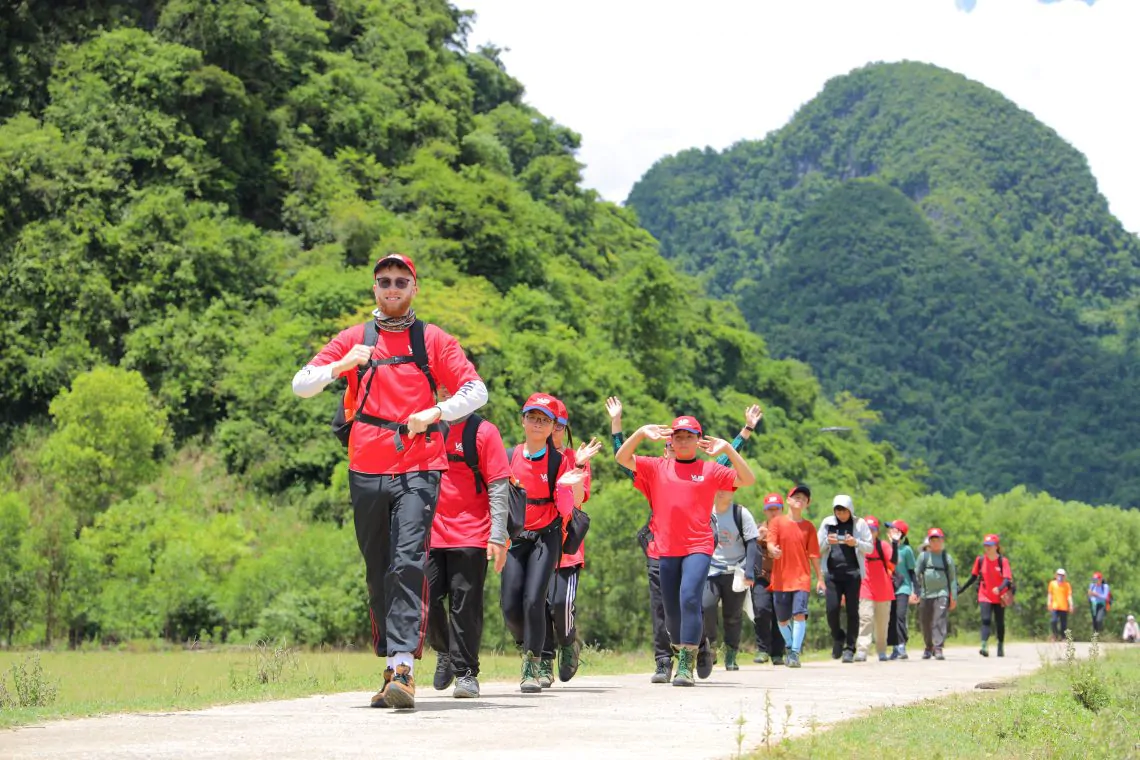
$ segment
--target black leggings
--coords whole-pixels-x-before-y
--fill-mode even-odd
[[[979,606],[981,613],[981,639],[983,643],[989,639],[991,630],[991,618],[996,624],[996,629],[997,639],[999,643],[1004,643],[1005,627],[1005,608],[998,604],[986,602],[979,602]]]
[[[506,625],[518,647],[536,656],[541,654],[545,641],[547,625],[547,592],[555,569],[561,558],[562,530],[553,529],[533,540],[517,540],[512,542],[501,577],[501,607]]]

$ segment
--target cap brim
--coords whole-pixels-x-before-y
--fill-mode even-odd
[[[985,546],[994,546],[998,545],[997,542],[983,542],[984,547]]]
[[[673,432],[683,431],[693,433],[694,435],[701,436],[702,432],[701,430],[688,427],[681,427],[677,428],[673,428]]]
[[[523,406],[522,413],[524,414],[529,411],[540,411],[551,419],[554,420],[558,418],[547,408],[540,406]]]

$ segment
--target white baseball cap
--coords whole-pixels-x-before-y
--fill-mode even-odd
[[[1057,575],[1066,575],[1066,571],[1062,568],[1058,568],[1056,572]]]

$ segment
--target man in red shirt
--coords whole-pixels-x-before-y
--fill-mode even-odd
[[[428,584],[425,569],[432,522],[443,472],[449,468],[439,421],[453,421],[468,415],[487,402],[487,389],[457,341],[438,327],[418,321],[411,304],[419,289],[413,260],[401,254],[386,254],[375,263],[373,292],[377,305],[372,322],[349,327],[336,336],[293,378],[293,391],[302,398],[312,397],[340,376],[347,375],[345,416],[352,424],[348,439],[349,483],[357,542],[365,561],[374,652],[388,658],[383,687],[371,700],[372,707],[414,708],[414,660],[421,656],[427,625]],[[453,395],[446,402],[435,403],[437,382]],[[428,362],[422,367],[416,356],[420,339]]]
[[[787,499],[790,515],[779,515],[770,521],[767,539],[768,548],[774,559],[771,584],[779,627],[787,647],[785,662],[788,667],[800,668],[800,656],[805,635],[812,570],[817,580],[817,591],[822,595],[825,591],[825,584],[821,571],[818,538],[813,524],[802,515],[809,503],[809,498],[802,489],[794,489]],[[774,496],[780,494],[769,494],[765,499],[765,504]]]
[[[703,438],[700,423],[693,417],[683,416],[675,419],[671,426],[648,425],[639,429],[625,441],[615,456],[617,463],[634,473],[634,486],[648,498],[651,511],[650,528],[659,557],[662,597],[671,642],[679,657],[674,686],[692,686],[697,649],[703,638],[702,610],[703,594],[715,542],[710,520],[711,510],[717,491],[731,491],[754,484],[755,478],[747,464],[728,442],[713,438]],[[647,439],[653,441],[671,440],[674,457],[644,457],[635,455],[638,444]],[[700,450],[713,458],[726,453],[733,468],[697,458]]]
[[[484,586],[488,562],[494,560],[495,571],[501,573],[506,558],[508,501],[510,469],[499,428],[477,415],[469,415],[450,426],[445,440],[450,467],[441,480],[439,500],[433,522],[427,571],[430,591],[428,634],[430,644],[437,654],[437,666],[433,685],[436,690],[445,690],[455,679],[456,685],[453,694],[458,699],[479,697],[479,656],[484,620]],[[475,444],[475,470],[468,463],[472,453],[465,450],[465,442]],[[451,395],[442,387],[438,397],[445,402]]]

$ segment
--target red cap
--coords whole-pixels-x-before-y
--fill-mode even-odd
[[[930,529],[927,534],[927,538],[935,538],[933,537],[943,538],[945,537],[943,531],[939,528],[935,527]]]
[[[401,265],[408,269],[414,279],[418,279],[413,261],[405,255],[397,253],[389,253],[378,259],[374,267],[374,276],[383,265],[392,263]]]
[[[984,538],[983,545],[988,546],[996,546],[1000,544],[1000,536],[996,534],[987,534]]]
[[[558,424],[564,425],[568,425],[568,411],[566,405],[559,399],[555,397],[551,397],[554,403],[552,408],[555,413],[555,419]]]
[[[868,516],[863,519],[869,528],[876,529],[880,528],[880,524],[877,518],[873,516]]]
[[[905,535],[909,533],[909,526],[905,521],[899,520],[886,523],[888,527],[892,527],[898,530]]]
[[[1099,572],[1094,572],[1092,577],[1097,580],[1102,580],[1103,578],[1102,574]]]
[[[681,416],[674,420],[671,427],[674,431],[683,430],[694,433],[695,435],[700,436],[703,434],[701,426],[699,422],[695,417],[687,416]]]
[[[549,416],[552,420],[557,418],[556,410],[557,399],[547,394],[533,394],[524,405],[522,409],[523,414],[532,410],[538,410]]]
[[[763,510],[774,509],[783,509],[784,503],[781,494],[773,492],[766,495],[763,501]]]

